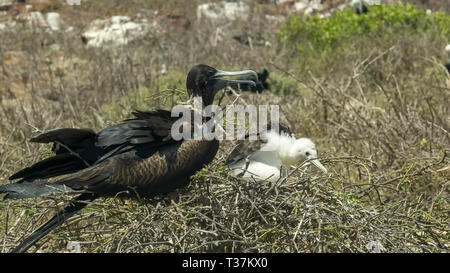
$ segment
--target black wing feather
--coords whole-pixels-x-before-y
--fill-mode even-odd
[[[104,161],[110,157],[135,149],[137,154],[141,156],[151,156],[160,147],[164,145],[169,145],[174,142],[169,138],[171,126],[179,117],[171,117],[170,111],[160,110],[154,111],[137,111],[133,113],[136,118],[126,120],[119,124],[108,126],[97,134],[89,129],[85,129],[65,128],[52,130],[33,137],[30,141],[38,143],[48,143],[53,142],[56,155],[41,161],[12,175],[9,179],[12,180],[21,178],[27,181],[31,181],[34,179],[43,179],[73,173]]]
[[[87,138],[95,137],[94,131],[87,129],[65,128],[59,128],[61,129],[56,129],[48,131],[30,139],[30,142],[41,143],[60,142],[68,145],[79,142]]]

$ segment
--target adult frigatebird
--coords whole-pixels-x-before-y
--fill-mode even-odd
[[[219,146],[218,140],[173,140],[171,132],[172,125],[177,121],[178,117],[171,117],[171,112],[164,110],[133,112],[134,118],[126,120],[119,124],[111,125],[97,133],[89,129],[62,128],[49,131],[32,138],[30,142],[43,143],[53,143],[54,156],[41,161],[12,175],[9,180],[21,179],[17,182],[0,186],[0,193],[6,193],[5,199],[29,198],[71,192],[79,194],[70,204],[34,232],[10,252],[24,252],[41,238],[87,205],[91,201],[101,196],[115,196],[119,193],[123,193],[127,196],[151,197],[169,192],[189,184],[189,178],[214,158]],[[188,93],[192,96],[202,98],[204,106],[212,104],[215,94],[229,84],[255,84],[257,76],[255,72],[250,70],[234,72],[221,71],[206,65],[196,65],[188,73],[186,83]],[[226,76],[245,76],[250,80],[239,80],[227,79]]]

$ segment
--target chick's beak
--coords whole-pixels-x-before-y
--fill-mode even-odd
[[[327,173],[327,169],[321,164],[319,160],[315,159],[314,159],[310,161],[312,162],[311,163],[315,165],[318,168],[325,173]]]

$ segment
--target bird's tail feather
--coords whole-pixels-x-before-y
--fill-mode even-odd
[[[72,201],[63,210],[59,212],[47,222],[35,231],[30,235],[21,243],[16,247],[11,250],[10,249],[10,253],[22,253],[26,251],[34,244],[43,237],[49,233],[54,229],[59,226],[63,223],[69,218],[82,209],[91,201],[95,199],[95,195],[88,193],[83,193]]]

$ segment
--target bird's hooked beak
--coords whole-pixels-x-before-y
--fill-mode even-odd
[[[251,70],[247,70],[231,72],[231,71],[216,70],[216,72],[208,78],[208,83],[210,86],[209,91],[202,94],[202,98],[205,105],[208,105],[212,103],[217,92],[229,86],[233,88],[238,89],[240,84],[247,84],[256,87],[257,75],[255,71]],[[227,77],[234,77],[238,75],[240,79],[231,79]]]
[[[232,72],[228,71],[218,70],[217,71],[213,76],[214,78],[218,78],[230,76],[249,76],[249,78],[255,80],[255,82],[258,78],[257,74],[255,71],[251,70],[236,71]]]
[[[240,84],[248,84],[254,86],[256,86],[256,82],[258,79],[257,73],[256,72],[252,70],[234,71],[229,71],[217,70],[215,74],[211,77],[217,81],[216,86],[216,91],[226,87],[227,85],[231,85],[232,87],[236,87]],[[235,77],[237,76],[241,77],[239,78],[241,79],[236,79],[224,78],[227,77]]]
[[[328,173],[327,169],[322,165],[318,159],[309,159],[309,162],[304,163],[304,166],[308,166],[311,162],[313,164],[322,171],[326,174]],[[295,169],[295,166],[291,166],[294,167]]]
[[[325,174],[327,173],[327,169],[322,165],[318,159],[312,159],[311,162],[313,164],[318,168],[324,172]]]

